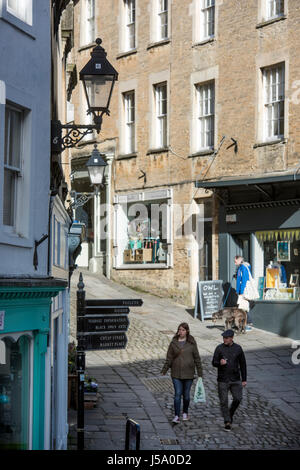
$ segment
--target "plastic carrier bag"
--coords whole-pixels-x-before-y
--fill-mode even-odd
[[[204,403],[206,402],[206,398],[204,386],[203,381],[201,377],[199,377],[196,384],[195,388],[194,397],[194,402],[197,403]]]

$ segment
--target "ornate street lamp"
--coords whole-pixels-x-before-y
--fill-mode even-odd
[[[94,129],[99,133],[101,129],[103,113],[109,115],[109,106],[111,97],[115,82],[118,78],[118,73],[106,58],[107,54],[101,45],[102,41],[98,38],[96,41],[97,46],[93,48],[90,59],[80,72],[80,79],[83,83],[88,108],[86,114],[92,114],[94,119],[94,124],[87,125],[67,124],[62,125],[60,121],[52,121],[52,152],[56,153],[60,153],[66,148],[75,147],[87,134],[92,133]],[[62,129],[68,130],[66,134],[62,136]]]
[[[95,144],[91,155],[86,163],[86,167],[87,167],[91,184],[94,185],[94,192],[84,193],[76,193],[76,191],[71,191],[71,195],[74,199],[74,201],[70,207],[76,209],[80,206],[84,205],[92,198],[99,193],[99,188],[103,183],[105,169],[107,165],[106,161],[104,159],[105,155],[100,153],[97,148],[97,145]]]
[[[86,166],[88,170],[91,183],[92,184],[97,187],[102,184],[103,181],[105,168],[107,165],[106,161],[102,158],[103,154],[100,154],[100,153],[97,148],[97,145],[95,145],[91,155],[89,159],[86,164]]]

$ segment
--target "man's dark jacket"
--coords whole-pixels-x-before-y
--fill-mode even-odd
[[[219,345],[215,350],[212,362],[213,366],[218,368],[218,382],[234,382],[242,380],[243,382],[247,380],[247,374],[246,361],[244,353],[240,345],[234,343],[230,346],[223,343]],[[222,366],[220,363],[221,359],[227,359],[227,364]]]

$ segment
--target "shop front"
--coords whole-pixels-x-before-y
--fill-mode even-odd
[[[279,174],[243,179],[236,178],[202,182],[197,183],[198,187],[211,188],[219,202],[219,278],[223,280],[226,292],[231,282],[234,294],[235,281],[234,276],[236,269],[234,262],[234,256],[240,255],[251,264],[253,277],[256,281],[260,296],[256,301],[251,303],[251,310],[254,326],[289,338],[300,339],[300,292],[299,287],[300,265],[300,183],[298,175],[293,173]],[[229,303],[233,305],[236,298],[232,293],[229,297]]]
[[[65,289],[67,282],[52,279],[4,280],[0,281],[0,448],[19,450],[41,450],[45,448],[46,425],[45,420],[45,412],[49,395],[47,388],[47,352],[49,344],[50,324],[50,310],[52,298]]]

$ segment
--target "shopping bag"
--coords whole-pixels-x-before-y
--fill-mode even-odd
[[[194,402],[197,403],[204,403],[206,402],[206,398],[205,391],[202,378],[200,377],[199,377],[196,384],[195,388],[194,397]]]
[[[246,283],[246,284],[243,295],[246,300],[254,300],[259,298],[259,294],[258,290],[256,286],[255,280],[254,280],[248,267],[246,266],[247,269],[249,274],[249,279]]]
[[[239,295],[238,298],[237,304],[239,308],[247,312],[249,312],[250,308],[249,302],[245,299],[243,295]]]

